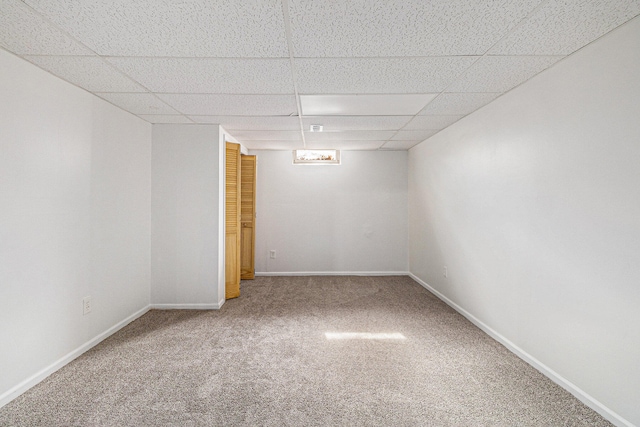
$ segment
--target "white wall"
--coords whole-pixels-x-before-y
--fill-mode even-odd
[[[409,156],[409,235],[411,272],[487,326],[611,410],[608,417],[623,425],[614,413],[640,426],[640,171],[640,18],[632,21],[411,150]],[[448,266],[448,278],[443,278],[443,265]]]
[[[18,385],[149,305],[150,284],[150,218],[151,125],[59,79],[0,49],[0,225],[0,406],[22,389]],[[82,298],[92,296],[93,311],[83,317]]]
[[[152,280],[151,301],[154,305],[170,307],[215,308],[220,306],[225,297],[219,293],[219,214],[219,180],[220,162],[219,125],[161,124],[153,126],[152,160],[151,245],[151,274]]]
[[[342,165],[292,165],[292,151],[252,151],[257,157],[256,272],[407,272],[407,152],[342,151]],[[268,254],[271,249],[276,250],[276,259],[270,259]]]

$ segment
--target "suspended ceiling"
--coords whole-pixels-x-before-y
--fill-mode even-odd
[[[1,47],[151,123],[218,123],[250,149],[332,148],[406,150],[426,139],[620,25],[640,14],[640,0],[354,0],[332,1],[310,0],[127,0],[107,1],[85,0],[0,0],[0,43]],[[323,133],[308,132],[311,123],[324,125]]]

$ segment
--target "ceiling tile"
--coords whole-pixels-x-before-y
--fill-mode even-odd
[[[244,141],[252,140],[275,141],[301,141],[302,139],[300,131],[276,131],[254,130],[232,130],[228,129],[236,139]]]
[[[394,135],[395,131],[392,130],[388,131],[360,131],[354,130],[352,131],[324,132],[305,132],[305,139],[307,142],[320,141],[335,141],[350,140],[354,141],[369,140],[386,140],[390,138]]]
[[[103,61],[100,57],[94,56],[25,56],[26,59],[42,68],[63,79],[73,84],[93,92],[146,92],[145,89]]]
[[[101,55],[118,56],[184,56],[211,57],[288,57],[288,50],[284,32],[281,0],[253,0],[249,1],[203,0],[180,1],[166,0],[118,0],[106,1],[84,0],[67,1],[51,0],[25,0],[29,4]]]
[[[155,115],[139,114],[138,116],[143,119],[151,123],[155,124],[159,123],[166,124],[174,124],[172,123],[181,124],[187,124],[194,123],[186,117],[182,115]]]
[[[296,115],[298,110],[296,105],[295,96],[291,95],[241,95],[189,94],[185,95],[177,94],[157,94],[161,99],[182,113],[189,115],[214,116],[268,116],[272,115],[289,116]]]
[[[446,115],[450,114],[455,115],[455,114],[464,115],[472,112],[497,98],[502,93],[442,93],[425,107],[419,114],[441,114]]]
[[[314,0],[289,0],[289,7],[295,57],[351,57],[475,55],[484,53],[541,2],[541,0],[503,0],[499,1],[485,0],[406,0],[399,2],[360,0],[337,2],[325,2]]]
[[[416,116],[402,129],[404,130],[416,130],[437,129],[441,129],[447,127],[461,118],[465,116],[462,115],[422,115]]]
[[[490,54],[509,55],[568,55],[632,18],[640,14],[640,0],[615,0],[581,1],[551,0],[546,3],[531,17],[490,50]]]
[[[1,0],[0,5],[0,45],[10,51],[22,55],[28,54],[35,55],[91,55],[93,52],[74,40],[68,35],[49,23],[20,0]]]
[[[418,144],[422,142],[422,140],[405,140],[401,141],[387,141],[380,149],[387,150],[407,150]]]
[[[96,95],[127,111],[137,115],[139,114],[166,115],[174,115],[180,113],[164,103],[152,94],[146,93],[96,93]]]
[[[397,130],[404,126],[414,116],[303,116],[303,122],[304,130],[307,132],[312,124],[318,124],[323,125],[325,131],[360,130]]]
[[[353,93],[420,93],[439,92],[445,89],[455,78],[476,61],[477,57],[438,57],[436,58],[328,58],[296,59],[295,63],[298,89],[302,93]]]
[[[384,144],[385,140],[360,140],[352,141],[346,140],[348,141],[307,141],[306,146],[307,149],[335,149],[351,151],[352,150],[376,150]]]
[[[289,59],[233,59],[211,58],[131,58],[113,57],[106,59],[119,69],[152,91],[164,93],[216,93],[239,94],[294,94],[294,89]]]
[[[219,94],[157,94],[161,99],[182,113],[189,115],[234,115],[245,116],[294,115],[298,113],[294,95],[241,95]]]
[[[399,130],[390,140],[398,141],[402,141],[415,140],[422,141],[428,138],[438,132],[440,130]]]
[[[477,61],[460,79],[447,88],[447,92],[505,92],[525,81],[562,59],[560,56],[526,56],[522,57],[514,56],[486,56]]]
[[[234,130],[295,130],[300,131],[300,123],[297,116],[292,117],[288,116],[202,116],[194,115],[189,117],[197,123],[214,123],[219,124],[229,131]]]
[[[300,95],[303,115],[307,116],[316,115],[414,115],[436,96],[436,94],[389,94],[381,95],[368,94],[364,95]]]
[[[256,140],[250,140],[248,141],[241,141],[242,145],[251,150],[285,150],[304,149],[302,141],[278,141]]]

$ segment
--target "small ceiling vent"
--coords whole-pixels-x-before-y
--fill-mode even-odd
[[[323,130],[323,125],[313,124],[311,125],[310,126],[310,132],[322,132]]]

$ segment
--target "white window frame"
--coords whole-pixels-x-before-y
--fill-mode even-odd
[[[319,165],[340,165],[340,150],[336,149],[324,149],[312,150],[307,149],[303,150],[293,150],[293,164],[298,165],[308,165],[312,164]],[[320,152],[327,151],[332,151],[335,158],[332,160],[324,160],[320,159],[312,160],[308,160],[298,159],[297,153],[300,151],[316,151]]]

